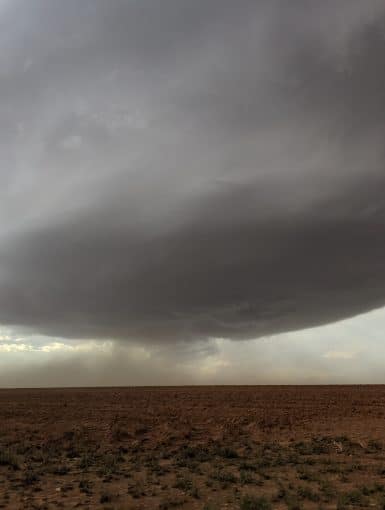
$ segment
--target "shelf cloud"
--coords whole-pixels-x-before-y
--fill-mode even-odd
[[[383,0],[302,1],[150,0],[133,1],[113,0],[14,0],[0,2],[0,311],[0,324],[26,327],[36,333],[71,338],[130,340],[152,343],[200,340],[210,338],[246,339],[323,324],[362,313],[385,304],[385,66],[385,8]]]

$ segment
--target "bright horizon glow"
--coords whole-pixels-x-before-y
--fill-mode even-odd
[[[191,345],[183,343],[176,345],[142,346],[133,342],[125,344],[110,341],[60,339],[36,335],[23,335],[9,328],[0,328],[0,387],[51,386],[128,386],[183,384],[384,384],[383,360],[385,356],[385,343],[382,338],[385,327],[385,307],[356,317],[323,326],[247,341],[233,341],[225,339],[216,339]],[[171,364],[174,370],[169,370]]]

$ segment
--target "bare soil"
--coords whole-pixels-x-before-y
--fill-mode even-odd
[[[183,387],[0,390],[0,508],[17,509],[90,508],[118,509],[238,509],[242,510],[295,509],[335,509],[364,508],[385,509],[385,386],[266,386],[262,387]]]

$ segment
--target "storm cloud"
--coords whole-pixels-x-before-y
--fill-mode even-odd
[[[1,0],[0,11],[0,324],[28,327],[33,332],[72,338],[104,338],[153,342],[200,340],[210,338],[246,339],[328,323],[385,305],[385,8],[383,0],[302,1],[152,0]]]

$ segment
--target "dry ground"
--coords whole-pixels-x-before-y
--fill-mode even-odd
[[[243,510],[385,508],[385,386],[296,387],[206,387],[22,390],[0,390],[0,507],[14,509],[92,508],[119,509],[238,509]]]

